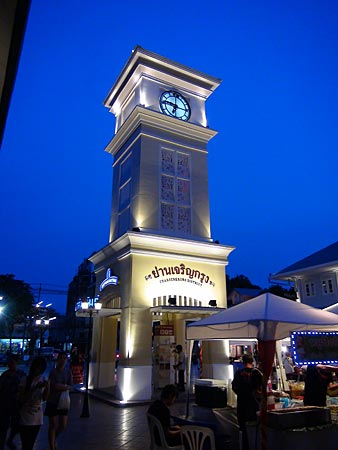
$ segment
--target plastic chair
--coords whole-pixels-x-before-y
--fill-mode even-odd
[[[206,450],[204,449],[212,450],[216,450],[214,433],[213,430],[207,427],[198,426],[190,425],[186,425],[181,428],[181,433],[183,443],[189,447],[183,447],[190,450]]]
[[[184,450],[184,445],[170,446],[167,443],[162,425],[160,421],[154,416],[150,414],[147,414],[148,427],[149,427],[151,443],[150,444],[150,450]],[[157,438],[158,436],[161,444],[156,444],[156,431],[157,429]]]

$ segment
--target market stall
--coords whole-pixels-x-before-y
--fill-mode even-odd
[[[256,338],[258,342],[258,351],[262,362],[263,380],[264,384],[262,405],[259,432],[262,450],[266,450],[271,447],[268,443],[270,427],[268,427],[266,390],[267,382],[271,372],[276,346],[276,341],[285,338],[295,331],[304,330],[321,330],[338,331],[338,315],[320,310],[301,303],[276,296],[270,293],[266,293],[207,318],[190,324],[187,328],[186,339],[191,340],[201,340],[243,338]],[[302,411],[297,411],[300,416]],[[275,430],[271,434],[276,435]],[[292,448],[287,446],[283,448]]]

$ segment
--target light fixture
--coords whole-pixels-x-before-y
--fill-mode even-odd
[[[80,309],[82,313],[84,313],[89,316],[89,326],[87,340],[87,347],[86,370],[86,375],[85,394],[84,396],[82,412],[80,418],[86,418],[90,417],[89,408],[89,401],[88,399],[89,395],[88,391],[89,385],[89,378],[90,362],[91,358],[90,353],[92,341],[93,315],[98,315],[102,307],[102,303],[98,301],[100,297],[90,298],[92,297],[87,297],[86,301],[79,300],[76,310]]]
[[[176,306],[176,297],[169,297],[168,300],[168,304],[171,306]]]
[[[209,302],[209,306],[213,307],[217,307],[217,300],[210,300]]]
[[[141,232],[141,229],[139,227],[135,227],[131,230],[137,232]]]

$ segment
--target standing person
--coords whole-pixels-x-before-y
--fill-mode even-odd
[[[254,360],[252,356],[244,353],[242,360],[244,367],[236,372],[232,384],[232,389],[237,396],[237,417],[240,430],[242,433],[242,450],[249,450],[248,434],[247,436],[246,422],[257,420],[257,413],[260,407],[259,400],[259,391],[261,391],[262,385],[262,374],[259,370],[254,368]]]
[[[65,430],[67,425],[68,409],[58,409],[58,403],[62,392],[70,390],[73,384],[71,372],[66,366],[67,362],[67,354],[64,352],[60,352],[58,356],[55,368],[51,371],[49,376],[50,392],[47,402],[45,411],[45,415],[49,417],[49,424],[48,435],[50,450],[56,450],[56,440],[60,433]]]
[[[307,367],[305,376],[304,399],[304,406],[326,406],[326,398],[328,386],[329,388],[335,387],[335,383],[333,381],[333,376],[332,372],[338,371],[338,367],[327,365],[311,365]]]
[[[178,370],[178,390],[184,392],[185,390],[184,384],[185,364],[185,355],[183,351],[182,345],[176,345],[176,350],[178,354],[178,358],[177,362],[174,366],[173,365],[174,369]]]
[[[282,361],[284,366],[285,372],[287,379],[290,379],[292,375],[294,372],[294,366],[292,358],[289,352],[286,352],[284,357]]]
[[[22,445],[22,450],[32,450],[37,436],[41,426],[43,423],[43,413],[42,402],[45,401],[48,395],[49,389],[48,381],[42,377],[44,372],[45,372],[47,365],[45,358],[41,357],[37,357],[32,361],[28,376],[22,379],[19,389],[20,391],[19,397],[21,405],[20,414],[20,434]]]
[[[150,406],[148,410],[148,414],[150,414],[157,418],[161,422],[168,446],[173,446],[181,444],[180,429],[179,425],[171,425],[171,414],[169,408],[175,401],[177,397],[177,389],[175,385],[169,384],[164,387],[162,391],[160,400],[155,400]],[[160,437],[155,435],[155,440],[158,446],[160,444]]]
[[[18,398],[19,386],[22,378],[26,376],[25,372],[17,368],[18,361],[19,359],[17,355],[11,354],[8,358],[7,364],[9,368],[0,376],[0,450],[4,450],[5,442],[10,450],[16,450],[16,447],[14,443],[14,438],[19,432],[19,407]],[[7,433],[10,428],[10,433],[6,443]]]
[[[75,347],[72,347],[70,358],[71,358],[71,365],[79,365],[79,355],[77,346],[73,346]]]
[[[72,375],[74,384],[78,384],[83,383],[83,366],[80,362],[80,354],[79,354],[77,346],[74,346],[71,351],[70,357],[71,365],[70,363],[70,368]]]

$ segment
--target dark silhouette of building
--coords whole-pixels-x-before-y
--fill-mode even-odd
[[[77,302],[81,300],[84,300],[88,297],[92,297],[95,293],[95,285],[96,281],[92,263],[87,258],[79,265],[77,274],[69,284],[67,299],[66,313],[68,330],[69,330],[68,336],[69,340],[73,345],[75,344],[84,350],[84,346],[86,345],[88,336],[88,319],[76,317],[75,310]]]
[[[13,90],[21,53],[22,44],[24,39],[25,30],[31,2],[30,0],[2,0],[0,3],[0,39],[1,43],[0,54],[0,148],[2,142],[8,111]]]

